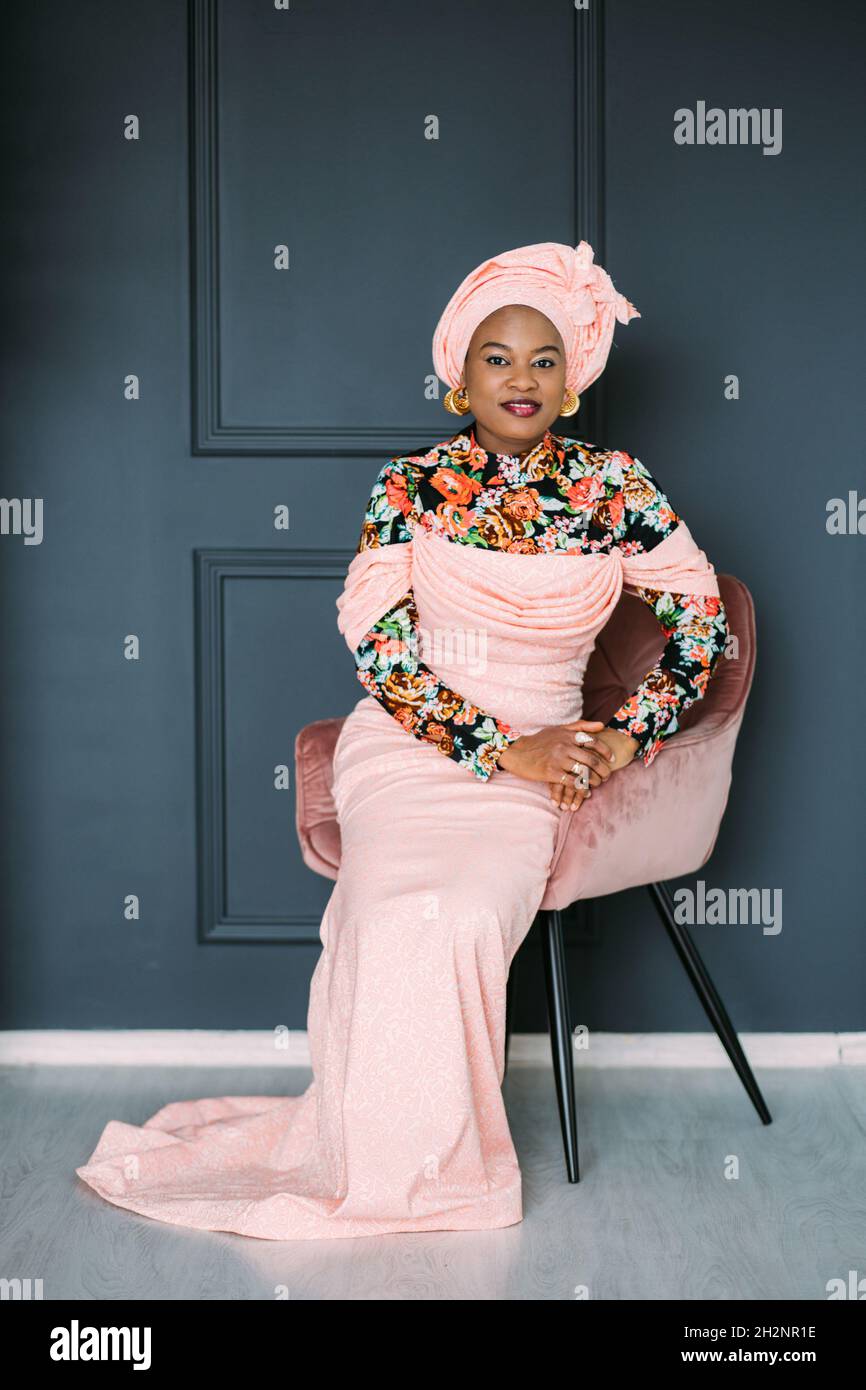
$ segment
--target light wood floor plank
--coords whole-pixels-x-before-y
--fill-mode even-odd
[[[577,1066],[582,1181],[567,1184],[552,1075],[548,1068],[515,1067],[505,1081],[505,1098],[524,1177],[524,1222],[497,1232],[413,1234],[347,1240],[274,1242],[173,1227],[113,1207],[81,1183],[73,1169],[88,1156],[108,1118],[140,1123],[168,1100],[220,1095],[301,1093],[310,1077],[303,1069],[7,1067],[0,1070],[0,1275],[43,1280],[45,1299],[273,1299],[284,1285],[291,1299],[317,1301],[572,1300],[586,1287],[591,1299],[825,1299],[827,1279],[866,1273],[866,1068],[766,1069],[758,1078],[775,1122],[763,1127],[733,1071]],[[740,1176],[727,1179],[724,1166],[736,1158]]]

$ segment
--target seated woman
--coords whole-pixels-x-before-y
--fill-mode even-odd
[[[313,1080],[301,1097],[240,1096],[169,1103],[140,1127],[111,1120],[80,1176],[110,1202],[164,1221],[278,1240],[509,1226],[523,1217],[521,1174],[502,1099],[506,984],[511,963],[541,904],[563,811],[574,812],[638,755],[647,769],[678,730],[680,715],[704,694],[728,632],[715,572],[655,479],[635,456],[551,431],[557,418],[575,413],[581,391],[603,371],[615,325],[636,315],[583,242],[576,248],[549,243],[520,248],[483,263],[458,288],[440,320],[433,341],[435,371],[448,386],[447,407],[465,419],[456,435],[386,462],[373,483],[358,545],[338,601],[338,620],[365,692],[343,724],[334,757],[334,793],[342,839],[342,864],[320,926],[323,949],[312,979],[308,1023]],[[596,639],[626,586],[651,606],[666,640],[660,659],[606,724],[582,719],[583,676]]]

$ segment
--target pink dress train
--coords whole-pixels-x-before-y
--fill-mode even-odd
[[[505,992],[510,963],[534,920],[567,816],[551,804],[548,788],[499,769],[486,782],[407,731],[371,696],[364,696],[346,718],[334,755],[334,788],[342,841],[342,866],[321,922],[322,952],[311,981],[308,1024],[313,1080],[302,1096],[237,1096],[170,1102],[140,1126],[111,1119],[88,1162],[74,1171],[102,1197],[118,1206],[167,1223],[277,1240],[506,1227],[523,1217],[521,1174],[503,1103]],[[581,718],[583,675],[597,635],[612,613],[624,584],[718,594],[714,572],[682,523],[649,554],[527,554],[462,546],[418,527],[411,542],[361,551],[353,560],[338,604],[340,628],[350,647],[412,585],[423,639],[418,656],[457,692],[524,733]]]

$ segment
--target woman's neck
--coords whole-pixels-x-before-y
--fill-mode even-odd
[[[540,444],[546,436],[548,431],[544,430],[531,442],[509,440],[492,432],[474,422],[471,428],[477,443],[485,452],[510,457],[515,457],[522,460]]]

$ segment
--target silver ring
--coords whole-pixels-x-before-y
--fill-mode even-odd
[[[573,735],[576,742],[582,745],[590,744],[594,742],[594,737],[585,731],[578,731]]]
[[[575,762],[571,771],[575,774],[575,785],[580,787],[583,790],[587,790],[589,786],[589,773],[587,768],[583,763]]]

